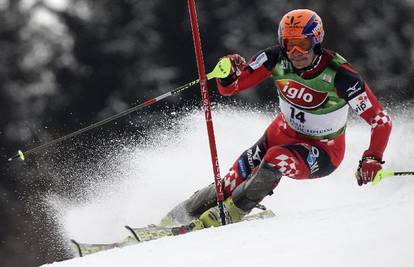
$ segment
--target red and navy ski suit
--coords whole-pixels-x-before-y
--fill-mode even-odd
[[[391,120],[367,84],[355,70],[337,53],[324,49],[316,59],[312,67],[304,71],[295,70],[278,46],[274,46],[261,51],[251,58],[237,79],[217,79],[218,91],[225,96],[231,96],[256,85],[268,78],[273,76],[279,96],[281,112],[269,126],[263,136],[251,147],[242,153],[224,178],[224,192],[229,197],[237,186],[250,177],[263,159],[286,176],[296,179],[306,179],[322,177],[330,174],[339,166],[343,159],[345,150],[345,133],[348,108],[355,112],[371,126],[371,137],[369,147],[362,155],[373,157],[381,161],[391,132]]]

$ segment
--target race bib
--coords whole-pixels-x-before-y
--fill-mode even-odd
[[[349,107],[346,105],[339,109],[325,114],[313,114],[308,112],[289,103],[280,97],[280,108],[283,115],[289,126],[298,132],[305,135],[314,136],[325,136],[334,133],[338,131],[346,125],[348,112]]]

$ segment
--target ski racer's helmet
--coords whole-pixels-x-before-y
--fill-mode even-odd
[[[278,33],[278,40],[281,47],[284,52],[289,54],[297,51],[304,54],[309,52],[314,48],[315,53],[319,54],[321,50],[321,46],[324,36],[324,31],[322,21],[317,13],[308,9],[296,9],[289,12],[283,16],[279,24]]]

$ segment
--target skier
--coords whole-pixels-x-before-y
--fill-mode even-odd
[[[371,182],[383,163],[383,153],[386,147],[392,127],[390,118],[367,84],[353,67],[338,53],[323,48],[324,29],[321,18],[312,10],[304,9],[296,9],[285,14],[280,21],[278,31],[278,45],[260,51],[247,62],[238,54],[227,55],[232,64],[232,71],[227,78],[217,80],[218,91],[225,96],[230,96],[252,87],[270,77],[274,79],[279,97],[280,112],[261,138],[238,158],[223,179],[224,193],[226,198],[223,204],[227,223],[238,222],[256,206],[266,196],[272,194],[283,175],[295,179],[312,179],[329,175],[338,167],[343,159],[345,150],[345,134],[348,111],[349,107],[367,122],[371,127],[371,137],[368,149],[363,153],[356,172],[357,184],[362,185]],[[186,223],[196,218],[206,227],[221,225],[219,211],[216,205],[215,185],[211,184],[197,192],[170,212],[162,222]]]

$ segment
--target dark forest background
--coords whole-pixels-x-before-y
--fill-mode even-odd
[[[86,126],[197,78],[197,72],[186,1],[136,0],[71,0],[65,5],[57,5],[52,1],[0,0],[0,245],[0,266],[36,266],[70,257],[61,240],[52,234],[58,227],[51,216],[37,204],[46,193],[71,196],[82,183],[67,170],[66,165],[87,162],[92,165],[108,155],[96,155],[94,147],[103,147],[119,136],[145,138],[145,128],[156,127],[155,121],[167,120],[171,110],[180,110],[185,106],[201,107],[198,86],[144,111],[130,115],[106,126],[31,156],[26,162],[16,161],[10,163],[6,160],[19,149],[26,150]],[[285,12],[295,8],[310,8],[316,10],[324,21],[326,36],[324,46],[340,53],[356,67],[381,99],[387,103],[403,102],[413,99],[414,67],[414,1],[402,0],[387,1],[369,0],[331,1],[243,0],[231,1],[207,0],[197,2],[200,27],[206,67],[209,71],[221,56],[235,51],[248,58],[261,49],[275,44],[278,21]],[[234,98],[222,98],[215,91],[214,83],[210,82],[210,89],[213,102],[225,103],[236,100],[245,103],[264,104],[277,100],[270,82],[265,82],[256,90],[251,90]],[[51,164],[60,166],[61,172],[55,175],[47,171]]]

